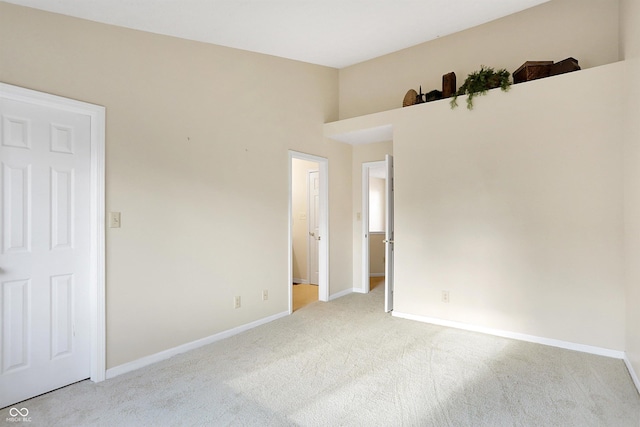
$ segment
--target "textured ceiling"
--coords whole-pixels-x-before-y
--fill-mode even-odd
[[[119,26],[273,55],[336,68],[341,68],[475,26],[548,1],[544,0],[3,0],[7,2]]]

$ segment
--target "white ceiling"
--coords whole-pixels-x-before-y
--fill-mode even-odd
[[[341,68],[475,26],[548,1],[544,0],[3,0],[7,2],[119,26],[273,55],[336,68]]]

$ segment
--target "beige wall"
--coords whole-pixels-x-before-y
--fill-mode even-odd
[[[508,69],[511,73],[527,60],[561,60],[571,56],[578,59],[583,69],[618,61],[618,0],[552,0],[541,5],[481,26],[349,67],[340,70],[340,119],[401,107],[403,98],[408,89],[422,87],[424,92],[441,88],[443,74],[455,71],[459,87],[468,74],[484,65]]]
[[[619,63],[514,86],[508,94],[495,90],[481,99],[472,112],[462,108],[452,111],[446,101],[403,109],[402,119],[394,125],[395,197],[395,311],[623,351],[624,347],[625,300],[622,279],[623,226],[622,221],[622,130],[621,80],[624,67]],[[450,290],[450,303],[441,303],[441,290]]]
[[[377,232],[380,231],[385,231],[386,225],[386,211],[385,207],[386,205],[385,201],[386,193],[386,180],[383,178],[369,177],[369,231]]]
[[[292,232],[293,247],[292,252],[293,276],[294,282],[305,283],[309,283],[307,253],[308,255],[308,218],[307,212],[308,206],[308,173],[311,171],[318,171],[319,167],[318,163],[297,159],[293,159],[292,168],[292,215],[293,219]]]
[[[626,308],[626,352],[636,374],[640,376],[640,77],[640,3],[636,0],[622,0],[620,13],[621,19],[621,54],[627,63],[625,83],[626,102],[624,167],[625,175],[625,256]]]
[[[393,154],[393,146],[392,142],[381,142],[381,143],[358,145],[353,146],[352,161],[352,203],[351,205],[353,222],[352,235],[352,247],[353,255],[352,259],[353,287],[357,289],[362,288],[363,281],[362,266],[363,225],[362,220],[357,217],[362,211],[362,164],[367,162],[384,161],[386,154]]]
[[[107,229],[107,365],[111,367],[288,310],[288,152],[289,148],[329,158],[330,192],[330,293],[351,288],[352,275],[351,162],[351,147],[322,139],[322,123],[337,119],[338,74],[336,70],[263,55],[114,27],[0,3],[0,81],[106,106],[106,210],[122,212],[122,229]],[[234,295],[242,296],[242,309],[232,309]],[[269,289],[269,301],[261,301],[261,289]]]

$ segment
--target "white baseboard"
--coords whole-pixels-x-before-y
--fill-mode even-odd
[[[513,332],[489,328],[457,322],[440,319],[409,314],[393,311],[392,315],[396,317],[449,327],[487,334],[512,339],[540,344],[597,355],[620,359],[625,359],[624,351],[620,351],[559,340]]]
[[[309,280],[305,279],[293,278],[292,280],[294,284],[309,284]]]
[[[111,368],[106,370],[106,379],[110,379],[122,374],[130,372],[177,355],[221,340],[232,336],[289,315],[289,311],[286,311],[243,325],[191,342],[172,348]]]
[[[370,272],[369,277],[384,277],[385,275],[385,273],[371,273]]]
[[[354,288],[353,287],[352,292],[356,293],[365,294],[367,293],[364,288]]]
[[[633,367],[625,352],[624,359],[624,361],[627,368],[635,386],[638,391],[639,394],[640,392],[640,380],[637,375],[633,368]]]
[[[329,300],[330,301],[331,301],[349,294],[354,292],[354,290],[352,287],[351,289],[347,289],[343,291],[330,295]]]

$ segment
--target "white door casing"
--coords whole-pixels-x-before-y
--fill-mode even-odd
[[[393,162],[393,157],[387,154],[385,158],[387,168],[386,191],[386,222],[385,245],[385,312],[389,312],[393,310],[394,274],[394,185]]]
[[[104,108],[0,84],[0,212],[2,216],[0,232],[0,364],[0,408],[85,378],[97,381],[104,379],[104,217],[103,210],[104,190],[103,154]]]
[[[320,205],[319,178],[319,171],[308,171],[308,215],[308,262],[309,284],[319,285],[319,264],[318,260],[319,250],[319,245],[321,238],[319,228],[319,209]]]
[[[293,159],[300,159],[318,163],[319,169],[319,206],[318,219],[319,227],[318,258],[318,299],[321,301],[329,301],[329,212],[328,169],[328,159],[321,157],[304,153],[289,150],[288,155],[288,190],[289,194],[288,207],[288,278],[289,300],[289,313],[293,313],[293,288],[292,251],[293,239],[292,226],[293,222],[292,201],[292,165]]]

